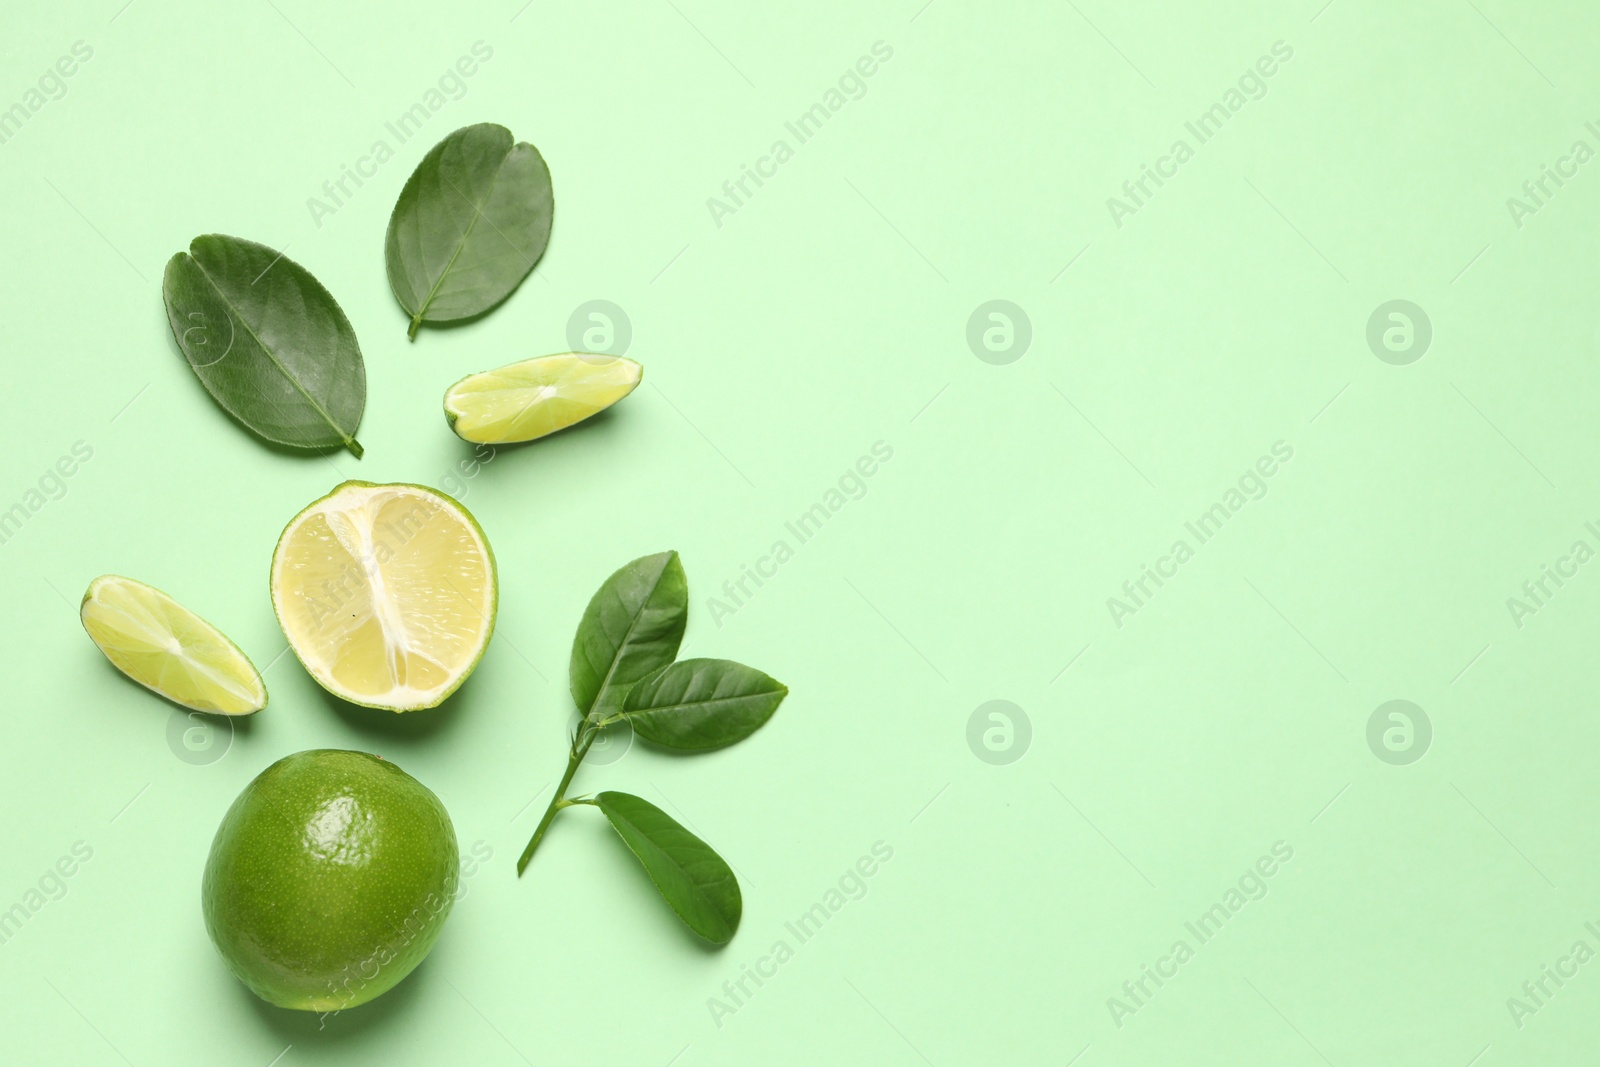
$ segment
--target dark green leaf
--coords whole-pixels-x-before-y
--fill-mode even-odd
[[[742,898],[735,874],[715,851],[658,808],[635,795],[607,791],[594,797],[598,806],[646,870],[659,892],[681,919],[698,935],[717,945],[729,942],[738,928],[742,912]]]
[[[553,214],[553,198],[549,170],[535,146],[516,142],[507,128],[487,123],[460,128],[431,149],[405,184],[390,219],[385,250],[388,276],[394,295],[411,318],[408,333],[413,339],[421,323],[459,320],[487,311],[510,295],[533,268],[547,245]]]
[[[363,452],[355,437],[363,413],[366,391],[364,365],[353,329],[337,302],[308,271],[273,248],[239,238],[213,234],[194,238],[188,253],[179,252],[168,262],[163,279],[163,295],[172,331],[187,361],[215,401],[244,426],[268,441],[301,449],[343,446],[359,457]]]
[[[575,636],[570,665],[570,689],[577,708],[594,722],[620,709],[629,687],[649,673],[674,661],[687,623],[688,598],[685,574],[675,550],[634,560],[609,577],[589,602]]]
[[[758,670],[724,659],[691,659],[672,664],[639,681],[628,690],[623,709],[624,717],[638,735],[663,746],[690,751],[704,751],[720,748],[744,739],[768,721],[788,692],[785,686]]]

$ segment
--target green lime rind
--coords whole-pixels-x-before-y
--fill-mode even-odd
[[[282,758],[257,776],[231,805],[216,832],[202,879],[202,909],[207,931],[228,968],[260,998],[283,1008],[325,1012],[355,1007],[393,988],[424,959],[435,943],[458,893],[460,873],[458,847],[450,816],[436,795],[401,769],[373,755],[345,750],[310,750]]]

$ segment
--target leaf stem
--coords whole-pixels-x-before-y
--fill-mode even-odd
[[[422,321],[422,315],[419,313],[412,318],[407,330],[408,340],[414,340]]]
[[[354,437],[346,436],[344,440],[344,445],[356,459],[361,459],[364,454],[364,449]]]
[[[536,828],[530,841],[518,861],[517,872],[519,877],[523,874],[535,851],[558,811],[579,801],[566,801],[565,794],[599,729],[585,723],[573,740],[566,770],[557,786],[552,800]]]

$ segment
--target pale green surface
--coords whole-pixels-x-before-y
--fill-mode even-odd
[[[694,0],[603,5],[464,5],[210,4],[109,0],[76,10],[37,5],[5,26],[1,106],[82,38],[95,55],[0,153],[8,417],[0,426],[6,507],[81,439],[94,455],[1,551],[7,676],[0,909],[19,900],[80,839],[94,854],[0,951],[0,1062],[520,1064],[934,1063],[1171,1064],[1575,1064],[1594,1058],[1600,963],[1590,963],[1519,1031],[1505,1002],[1600,920],[1594,645],[1600,585],[1591,563],[1519,630],[1505,601],[1600,519],[1594,303],[1600,164],[1590,164],[1519,230],[1504,202],[1600,118],[1595,8],[1575,3],[1108,4],[837,3],[782,9]],[[309,747],[359,747],[393,758],[446,801],[466,855],[492,848],[427,964],[384,999],[327,1023],[265,1007],[229,976],[205,939],[198,884],[211,833],[238,789],[280,755]],[[672,919],[596,811],[565,812],[521,882],[511,872],[565,756],[569,640],[589,595],[629,558],[679,548],[695,599],[685,654],[736,657],[792,687],[775,720],[739,747],[687,759],[635,748],[575,784],[635,791],[684,819],[743,876],[745,921],[726,951],[706,952]],[[496,639],[472,681],[441,711],[399,717],[334,705],[282,650],[265,582],[274,539],[293,513],[346,477],[427,482],[462,494],[495,544],[503,603]],[[283,247],[335,293],[358,332],[370,377],[362,461],[278,454],[229,424],[176,354],[161,305],[160,267],[197,234],[221,230]],[[483,321],[406,338],[381,255],[390,206],[417,159],[451,128],[488,119],[539,145],[555,176],[557,223],[537,275]],[[166,740],[173,710],[105,665],[75,620],[77,592],[105,571],[132,575],[198,605],[264,669],[273,700],[212,763],[181,761]],[[503,450],[470,482],[450,473],[472,454],[439,417],[441,391],[467,372],[569,347],[568,316],[594,298],[626,308],[646,385],[610,415],[527,448]],[[1105,1003],[1279,839],[1295,850],[1270,887],[1118,1030]],[[1146,206],[1117,229],[1105,201],[1281,38],[1295,56]],[[1104,603],[1280,439],[1295,458],[1121,630]],[[305,203],[480,38],[494,56],[343,208],[315,225]],[[894,58],[719,229],[705,202],[881,38]],[[881,439],[894,457],[720,629],[707,600]],[[1392,298],[1420,303],[1435,326],[1425,359],[1391,367],[1366,348],[1367,316]],[[1432,717],[1433,750],[1409,767],[1381,763],[1364,739],[1371,710],[1401,697]],[[1028,309],[1033,347],[1010,366],[979,361],[964,340],[971,310],[994,298]],[[980,762],[965,742],[972,710],[999,698],[1027,710],[1033,747],[1009,767]],[[894,857],[805,945],[785,930],[881,839]],[[796,953],[719,1029],[706,1002],[782,936]]]

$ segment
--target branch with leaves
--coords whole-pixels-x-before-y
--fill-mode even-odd
[[[597,806],[643,866],[662,897],[693,932],[716,945],[726,944],[737,931],[743,900],[733,871],[711,847],[645,799],[613,791],[569,799],[566,792],[598,734],[623,723],[647,742],[690,754],[720,749],[748,737],[769,720],[789,690],[759,670],[723,659],[691,659],[675,662],[687,624],[687,581],[676,551],[638,558],[610,576],[592,598],[576,631],[569,672],[572,697],[584,717],[572,737],[566,770],[517,867],[520,877],[558,812],[577,805]]]

